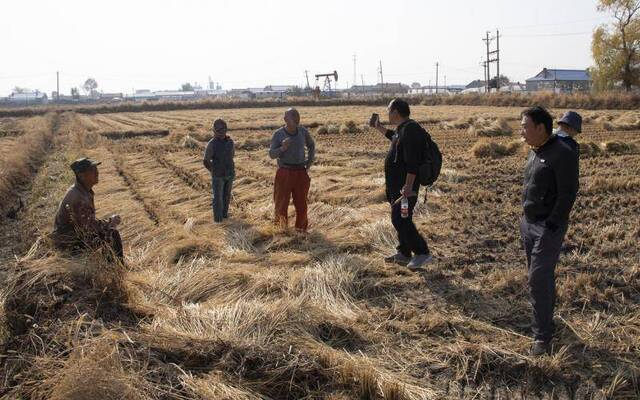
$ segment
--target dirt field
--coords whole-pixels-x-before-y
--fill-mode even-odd
[[[272,189],[275,166],[266,153],[273,130],[281,125],[283,109],[211,110],[84,115],[76,114],[0,120],[0,154],[4,163],[16,150],[15,143],[35,131],[54,136],[48,151],[29,161],[30,166],[3,197],[0,260],[8,283],[0,299],[4,305],[1,395],[7,398],[66,399],[110,398],[141,399],[342,399],[545,398],[634,399],[640,396],[640,258],[640,127],[614,125],[625,111],[585,111],[588,121],[582,136],[581,187],[557,272],[556,338],[553,356],[530,359],[530,317],[524,256],[519,240],[520,194],[526,149],[517,143],[520,108],[465,107],[461,106],[414,107],[412,117],[424,123],[444,153],[444,172],[423,203],[422,193],[415,219],[437,260],[420,273],[382,263],[382,257],[394,250],[395,240],[383,194],[383,163],[388,144],[384,137],[363,127],[371,112],[385,113],[383,107],[301,107],[302,123],[312,127],[317,146],[317,164],[311,169],[310,234],[303,236],[273,227]],[[84,155],[103,161],[96,191],[98,215],[122,214],[121,232],[126,244],[127,270],[117,270],[92,256],[76,258],[50,250],[45,239],[26,251],[51,228],[53,212],[72,179],[68,161]],[[229,223],[213,225],[209,177],[200,160],[211,122],[219,116],[227,120],[236,144],[236,177]],[[512,148],[509,153],[479,156],[471,150],[479,139],[471,126],[480,119],[502,118],[514,131],[513,135],[482,139]],[[339,126],[355,120],[358,133],[316,135],[316,126]],[[19,193],[26,205],[9,217]]]

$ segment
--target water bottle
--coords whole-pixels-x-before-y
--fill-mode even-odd
[[[401,200],[401,208],[400,206],[401,212],[401,217],[403,218],[407,218],[409,215],[409,203],[408,198],[403,196]]]

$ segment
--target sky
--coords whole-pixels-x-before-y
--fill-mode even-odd
[[[60,92],[69,94],[71,87],[80,87],[89,76],[98,81],[98,91],[130,93],[138,89],[176,90],[185,82],[207,84],[209,77],[226,89],[292,84],[306,86],[305,70],[309,71],[311,86],[315,83],[314,74],[339,71],[338,88],[346,88],[354,83],[354,54],[356,54],[356,83],[374,84],[379,82],[378,66],[382,62],[384,82],[435,84],[436,66],[439,62],[439,84],[466,84],[483,76],[482,62],[487,51],[483,39],[488,31],[500,30],[501,73],[521,83],[544,68],[585,69],[593,64],[590,51],[591,33],[599,25],[610,21],[610,16],[596,11],[597,0],[540,0],[525,2],[518,0],[376,0],[358,1],[336,0],[209,0],[127,0],[96,1],[92,0],[1,0],[0,5],[0,96],[9,95],[15,86],[50,92],[56,89],[56,71],[60,72]]]

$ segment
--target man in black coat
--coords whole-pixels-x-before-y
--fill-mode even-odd
[[[399,243],[396,254],[385,258],[385,262],[408,266],[410,268],[420,268],[433,260],[426,242],[417,229],[412,219],[414,209],[417,203],[420,185],[418,177],[419,167],[423,163],[424,151],[427,145],[427,135],[423,129],[418,123],[410,118],[410,108],[408,103],[401,99],[393,99],[388,106],[388,117],[391,124],[396,125],[396,130],[385,129],[377,119],[374,126],[391,141],[390,148],[385,160],[385,181],[386,197],[391,206],[391,215],[392,223],[397,232]],[[402,198],[407,199],[408,207],[406,214],[402,213]]]
[[[549,113],[541,107],[533,107],[522,112],[522,136],[531,149],[524,171],[523,204],[524,214],[521,221],[520,228],[527,261],[530,298],[533,310],[533,331],[535,339],[531,354],[537,356],[550,353],[552,336],[554,332],[553,315],[555,303],[555,268],[569,223],[569,216],[579,188],[579,177],[578,154],[557,135],[552,135],[553,120]]]

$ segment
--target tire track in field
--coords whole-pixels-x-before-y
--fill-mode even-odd
[[[201,204],[207,204],[208,209],[209,200],[205,200],[201,191],[194,192],[194,188],[186,183],[170,169],[155,159],[149,160],[131,159],[125,155],[122,159],[121,167],[123,171],[134,185],[139,196],[149,207],[161,222],[167,222],[173,220],[177,220],[183,223],[194,217],[194,211],[199,214],[204,213]],[[195,202],[199,198],[203,199]]]
[[[123,169],[123,163],[121,157],[114,157],[116,171],[121,178],[134,199],[142,206],[150,220],[157,226],[161,222],[156,210],[160,207],[156,204],[153,201],[143,198],[139,191],[139,185],[133,176]]]

